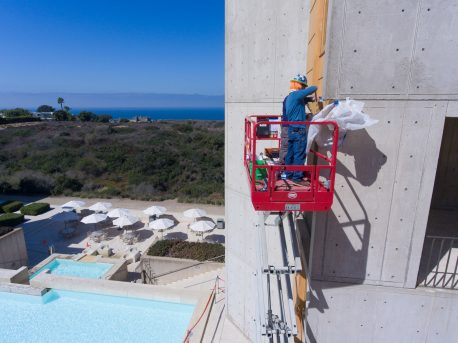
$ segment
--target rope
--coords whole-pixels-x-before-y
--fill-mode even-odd
[[[221,277],[217,276],[211,293],[208,299],[205,307],[203,311],[198,319],[194,325],[188,330],[186,335],[183,341],[183,343],[189,343],[189,337],[193,329],[197,326],[207,310],[209,304],[214,294],[217,289],[220,289],[219,284],[217,288],[218,281],[220,278]]]

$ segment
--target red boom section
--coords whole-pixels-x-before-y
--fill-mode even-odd
[[[308,122],[283,122],[280,115],[248,115],[245,120],[244,165],[246,170],[251,190],[251,196],[254,209],[258,211],[325,211],[330,209],[333,201],[336,168],[337,148],[339,131],[336,121]],[[280,137],[281,125],[292,124],[306,125],[307,129],[314,125],[324,125],[332,129],[332,144],[324,154],[311,149],[307,156],[307,161],[305,165],[282,165],[278,157],[281,141]],[[300,184],[285,178],[284,173],[289,171],[303,171],[305,178]]]

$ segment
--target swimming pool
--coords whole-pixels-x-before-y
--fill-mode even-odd
[[[87,342],[182,342],[194,309],[193,305],[93,294],[58,290],[51,290],[42,297],[10,293],[0,292],[0,324],[1,342],[9,343],[30,342],[38,343],[51,342],[64,342],[68,343]]]
[[[42,267],[30,276],[30,280],[47,268],[50,270],[50,274],[57,275],[79,277],[84,278],[99,279],[114,265],[109,263],[84,262],[80,262],[68,259],[62,259],[56,258]]]

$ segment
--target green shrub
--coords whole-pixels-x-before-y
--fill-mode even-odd
[[[149,248],[148,253],[148,255],[153,256],[163,256],[161,257],[167,256],[169,251],[171,247],[181,241],[177,240],[162,240],[157,242]]]
[[[0,201],[0,214],[5,212],[3,210],[2,207],[10,202],[11,201],[4,200],[6,201]],[[1,191],[0,193],[2,193]]]
[[[203,242],[190,242],[179,240],[162,240],[157,242],[149,248],[148,255],[153,256],[171,257],[189,259],[201,261],[206,261],[211,259],[216,262],[224,262],[225,249],[223,245]],[[222,256],[216,259],[213,258],[220,256]]]
[[[41,125],[37,125],[20,128],[8,127],[0,133],[0,193],[9,194],[65,194],[81,197],[83,192],[87,197],[125,197],[152,201],[178,198],[178,201],[220,204],[224,202],[224,133],[222,128],[214,128],[212,122],[155,121],[153,125],[147,123],[123,125],[111,125],[92,122],[81,122],[43,121]]]
[[[2,206],[2,208],[3,212],[8,213],[12,213],[17,211],[23,207],[23,203],[18,201],[9,201],[8,203]]]
[[[13,109],[8,109],[0,110],[1,114],[2,112],[5,118],[25,117],[32,117],[32,114],[28,110],[21,108],[17,108]]]
[[[4,118],[0,117],[0,124],[11,124],[15,123],[32,122],[37,122],[42,120],[40,118],[32,117],[16,117]]]
[[[0,237],[10,232],[15,228],[12,227],[0,227]]]
[[[34,216],[44,213],[50,210],[50,206],[49,203],[32,203],[21,208],[20,212],[25,215],[29,215]]]
[[[78,179],[70,177],[68,177],[65,175],[61,175],[56,178],[56,182],[54,187],[52,191],[52,194],[56,195],[64,193],[67,190],[74,192],[79,191],[82,189],[83,185]]]
[[[23,214],[11,213],[5,213],[7,214],[0,215],[0,226],[14,227],[15,226],[21,224],[24,220],[24,216]]]

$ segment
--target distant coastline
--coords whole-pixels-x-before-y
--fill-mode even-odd
[[[128,119],[134,118],[135,116],[148,117],[154,120],[224,120],[224,108],[87,108],[72,108],[71,112],[76,115],[82,111],[89,111],[98,115],[103,114],[111,115],[113,119],[127,118]]]

